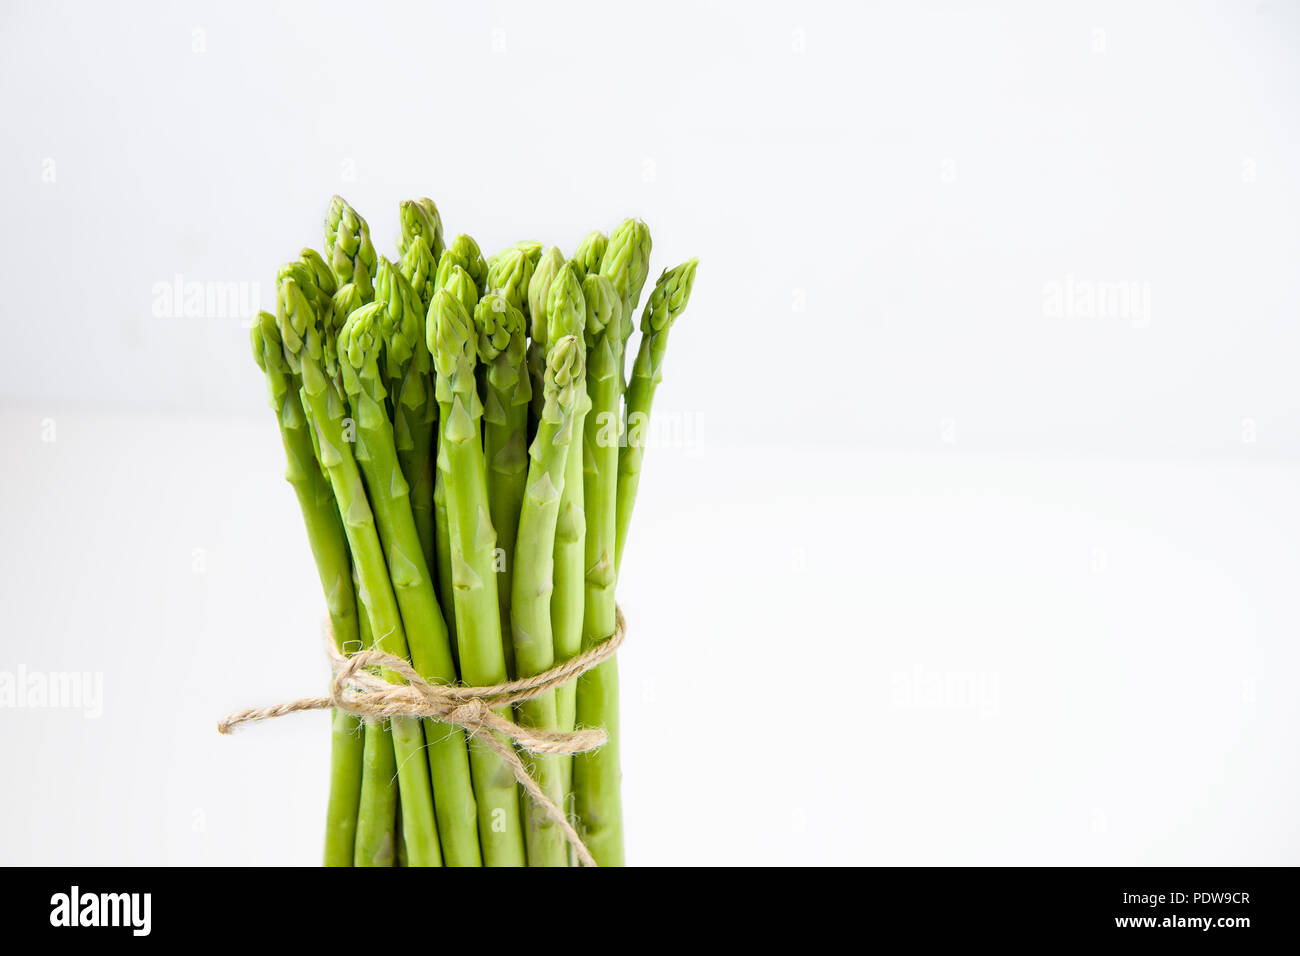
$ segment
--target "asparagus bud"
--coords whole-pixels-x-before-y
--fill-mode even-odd
[[[337,281],[331,269],[324,259],[314,249],[307,247],[300,252],[300,260],[309,271],[314,282],[326,296],[332,296],[337,289]]]
[[[545,309],[547,331],[546,342],[556,342],[564,336],[583,337],[586,309],[582,288],[571,263],[564,263],[551,283],[547,293]]]
[[[585,280],[588,274],[598,272],[608,244],[608,237],[598,230],[590,233],[580,242],[571,261],[579,281]]]
[[[365,305],[351,313],[340,331],[338,342],[340,358],[342,363],[344,385],[349,395],[360,394],[362,381],[370,384],[370,394],[380,397],[384,394],[379,367],[385,339],[383,328],[389,321],[388,311],[384,303],[377,301]]]
[[[643,334],[651,337],[666,332],[673,322],[685,309],[691,293],[698,265],[698,259],[692,259],[661,274],[643,312],[640,327]]]
[[[456,413],[444,424],[447,439],[463,441],[478,433],[476,422],[482,411],[475,382],[476,350],[473,324],[462,302],[448,290],[440,289],[435,295],[430,307],[430,322],[427,329],[427,342],[437,376],[436,396],[439,403],[454,404]],[[468,421],[460,417],[466,413],[470,416]]]
[[[534,341],[545,347],[547,327],[545,307],[547,295],[551,285],[560,270],[565,264],[565,260],[558,248],[553,246],[546,249],[534,271],[528,285],[528,311],[531,335]]]
[[[477,243],[470,236],[462,234],[456,237],[439,260],[439,275],[443,275],[440,269],[454,265],[458,266],[466,272],[474,282],[477,294],[481,294],[487,287],[488,266]],[[442,287],[441,281],[437,284]]]
[[[566,335],[557,339],[547,354],[547,367],[545,375],[543,420],[561,426],[562,439],[557,439],[558,444],[569,442],[574,412],[577,408],[581,395],[585,394],[585,348],[577,336]]]
[[[340,285],[354,281],[367,301],[373,296],[373,280],[377,263],[377,254],[371,241],[368,224],[344,199],[337,195],[332,198],[326,220],[326,233],[325,256]]]
[[[528,259],[535,269],[543,252],[543,243],[536,240],[523,240],[515,243],[514,247],[523,253]]]
[[[435,262],[440,258],[444,250],[442,221],[434,201],[426,197],[416,200],[407,200],[402,202],[399,209],[400,231],[398,246],[400,255],[405,258],[415,238],[420,237],[424,239]]]
[[[477,288],[469,273],[454,262],[449,253],[443,260],[439,267],[437,287],[454,295],[460,302],[467,314],[472,314],[477,304],[478,298]]]
[[[284,276],[277,284],[276,319],[287,362],[296,374],[301,372],[302,357],[306,355],[315,362],[323,361],[324,355],[323,343],[314,312],[307,297],[292,276]]]
[[[487,283],[488,289],[504,296],[511,306],[522,313],[527,307],[528,288],[534,269],[533,263],[523,251],[513,247],[496,257],[489,269]]]
[[[625,342],[632,332],[632,315],[648,273],[651,240],[648,228],[641,220],[627,219],[618,226],[611,235],[600,268],[600,273],[611,279],[622,303],[621,328],[621,338]]]
[[[399,267],[402,274],[410,284],[419,299],[422,312],[426,312],[436,287],[436,261],[424,236],[414,236],[402,254]]]
[[[582,284],[582,293],[585,306],[584,334],[586,345],[590,348],[595,344],[611,321],[617,320],[621,307],[620,301],[612,282],[606,277],[599,274],[589,274]]]
[[[291,370],[286,360],[275,316],[262,310],[254,319],[250,332],[250,340],[255,361],[266,376],[268,388],[268,402],[277,414],[281,412],[288,389]]]
[[[381,333],[388,346],[385,365],[387,377],[393,382],[400,381],[417,343],[423,339],[424,310],[415,291],[402,273],[386,258],[380,257],[375,286],[375,300],[384,304]]]
[[[517,368],[523,361],[526,348],[526,323],[520,310],[511,305],[505,296],[496,292],[488,292],[477,304],[474,315],[479,355],[485,363],[493,363],[504,354],[507,366]]]

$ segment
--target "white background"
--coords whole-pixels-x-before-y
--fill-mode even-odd
[[[702,262],[691,306],[674,332],[655,417],[675,428],[650,450],[619,596],[633,625],[623,660],[628,861],[635,863],[1298,863],[1300,556],[1300,177],[1300,10],[1267,3],[166,4],[4,3],[0,10],[0,246],[4,375],[0,379],[0,670],[102,674],[104,710],[0,709],[0,863],[315,863],[325,802],[328,721],[304,715],[219,739],[214,721],[229,709],[317,692],[326,678],[315,630],[322,602],[239,308],[171,313],[158,296],[168,283],[233,284],[268,307],[277,264],[316,244],[329,195],[339,191],[369,218],[379,250],[393,254],[399,200],[430,194],[452,234],[471,231],[488,252],[524,237],[573,246],[585,232],[640,214],[655,234],[654,272],[696,254]],[[1053,298],[1119,284],[1140,294],[1126,311]]]

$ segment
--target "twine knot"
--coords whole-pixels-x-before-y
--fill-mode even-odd
[[[481,724],[489,709],[480,698],[474,698],[457,706],[446,714],[444,721],[450,723],[462,726]]]
[[[529,700],[572,681],[613,656],[624,640],[627,623],[617,607],[615,633],[576,657],[536,675],[485,687],[429,683],[404,659],[372,648],[347,655],[339,649],[327,620],[324,627],[327,651],[335,675],[329,695],[239,711],[220,720],[217,730],[226,735],[242,723],[279,717],[293,712],[336,708],[374,721],[395,717],[416,717],[454,725],[487,744],[512,771],[517,781],[565,836],[583,866],[595,866],[595,860],[560,807],[546,795],[515,751],[515,746],[530,753],[568,755],[590,751],[603,745],[609,738],[602,728],[588,728],[571,731],[550,731],[520,725],[498,711],[513,704]],[[405,684],[388,679],[395,676]],[[373,673],[374,668],[389,674]]]

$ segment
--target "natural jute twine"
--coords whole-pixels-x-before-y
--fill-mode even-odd
[[[511,770],[519,783],[563,833],[583,866],[596,866],[593,857],[563,811],[543,791],[507,739],[530,753],[570,755],[593,750],[608,741],[605,730],[597,728],[555,733],[522,726],[492,710],[535,698],[571,681],[613,656],[625,638],[626,620],[617,608],[615,634],[578,656],[537,675],[488,686],[430,684],[418,674],[407,660],[371,648],[346,656],[338,647],[327,621],[325,628],[326,644],[334,675],[330,696],[305,698],[265,707],[245,709],[228,715],[218,723],[219,733],[228,734],[239,724],[284,716],[293,712],[337,708],[365,718],[418,717],[457,726],[487,744]],[[400,676],[409,683],[397,685],[366,669],[380,667]]]

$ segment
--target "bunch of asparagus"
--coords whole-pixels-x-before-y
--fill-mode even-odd
[[[482,686],[539,674],[612,636],[616,627],[615,586],[638,487],[648,422],[670,329],[687,304],[696,271],[695,259],[662,272],[641,313],[639,346],[629,374],[624,358],[649,267],[651,239],[643,221],[627,219],[608,235],[593,231],[567,259],[556,247],[521,241],[487,260],[468,234],[446,243],[439,211],[429,198],[402,203],[397,261],[376,254],[366,221],[336,195],[326,217],[323,255],[309,248],[277,274],[275,314],[258,314],[250,338],[283,434],[288,480],[297,494],[338,646],[346,652],[372,647],[407,660],[427,682]],[[454,725],[410,717],[366,721],[335,710],[325,848],[327,866],[571,866],[574,855],[560,830],[522,790],[498,754]],[[518,723],[552,731],[603,726],[610,738],[599,750],[574,756],[522,754],[532,775],[552,802],[566,810],[599,865],[623,863],[616,662],[611,658],[568,685],[516,705]]]

